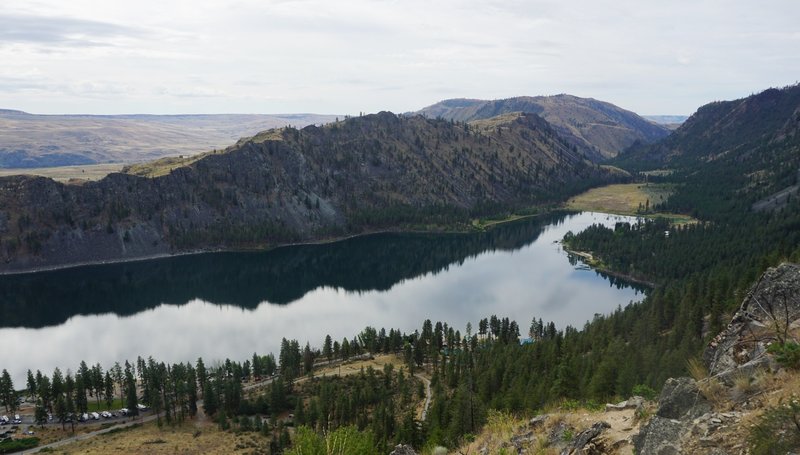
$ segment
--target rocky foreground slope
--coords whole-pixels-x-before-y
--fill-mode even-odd
[[[509,116],[481,127],[419,117],[407,118],[384,112],[319,127],[293,128],[266,131],[219,152],[177,162],[163,161],[135,167],[128,174],[111,174],[100,181],[66,185],[48,179],[19,176],[0,178],[0,272],[100,261],[129,259],[199,250],[264,247],[405,226],[450,225],[466,222],[470,216],[556,201],[587,187],[616,180],[620,175],[592,163],[576,151],[541,118],[533,114]]]
[[[633,397],[618,404],[607,404],[603,410],[556,407],[527,421],[507,416],[491,416],[485,430],[469,443],[454,453],[484,454],[507,453],[524,454],[645,454],[649,455],[704,454],[724,455],[800,453],[800,351],[791,351],[800,339],[800,265],[784,264],[767,271],[753,287],[725,330],[711,341],[700,360],[688,363],[692,377],[672,378],[666,381],[656,401],[648,401],[641,397]],[[398,447],[396,454],[410,454],[408,447]]]

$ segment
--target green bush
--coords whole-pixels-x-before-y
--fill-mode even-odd
[[[640,384],[633,387],[632,391],[633,395],[641,396],[646,399],[651,401],[655,399],[657,392],[653,389],[646,385]]]
[[[800,402],[796,399],[784,405],[769,409],[762,415],[750,432],[749,439],[750,448],[753,455],[766,455],[790,453],[800,449],[800,407]]]
[[[39,438],[31,438],[13,439],[0,442],[0,454],[12,453],[33,448],[39,445]]]
[[[767,351],[775,356],[776,361],[787,368],[800,369],[800,344],[792,342],[788,342],[784,343],[773,343],[768,347]]]
[[[298,428],[292,448],[285,453],[289,455],[368,455],[374,452],[374,439],[371,431],[360,431],[354,426],[342,427],[330,433],[325,437],[318,435],[312,430],[304,426]]]

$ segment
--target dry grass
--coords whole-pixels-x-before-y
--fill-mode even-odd
[[[639,425],[635,418],[633,409],[619,411],[601,412],[580,408],[575,410],[563,411],[553,409],[548,412],[549,418],[545,421],[543,426],[537,429],[529,442],[522,446],[526,453],[542,455],[556,454],[560,452],[559,448],[548,444],[548,437],[555,427],[562,423],[572,430],[573,437],[600,421],[606,421],[611,427],[603,432],[603,438],[610,442],[627,440],[632,434],[638,433]],[[527,419],[523,419],[507,413],[497,412],[491,412],[482,432],[470,443],[464,445],[452,453],[471,454],[479,454],[484,447],[492,454],[507,453],[516,453],[513,446],[507,444],[514,435],[525,435],[530,431]],[[625,442],[612,454],[633,454],[633,446]]]
[[[513,122],[523,114],[520,112],[513,112],[486,119],[474,120],[468,123],[478,130],[484,132],[490,132],[494,131],[498,128]]]
[[[592,211],[625,215],[636,215],[640,205],[644,207],[648,200],[651,207],[666,200],[673,193],[673,186],[661,184],[615,184],[592,189],[569,200],[566,204],[566,208],[574,210]],[[678,223],[687,223],[695,221],[690,217],[683,215],[664,213],[653,214],[669,218]]]
[[[713,405],[715,409],[723,408],[728,400],[728,390],[717,378],[709,377],[709,372],[703,362],[696,358],[692,358],[687,361],[687,369],[690,375],[696,382],[698,388],[704,397]]]
[[[396,371],[405,366],[404,361],[398,356],[394,354],[376,356],[372,359],[345,362],[339,365],[327,366],[314,371],[314,376],[317,377],[336,375],[346,376],[347,375],[358,374],[362,369],[366,370],[370,366],[376,370],[381,371],[386,364],[392,364]]]
[[[690,375],[695,381],[699,382],[708,378],[709,374],[708,370],[702,361],[696,358],[690,358],[687,362],[687,370]]]
[[[238,435],[231,432],[220,431],[214,424],[189,422],[177,428],[166,427],[159,429],[155,423],[151,422],[140,427],[96,437],[54,449],[55,453],[71,454],[75,453],[88,454],[128,453],[147,454],[170,454],[181,453],[186,454],[205,453],[209,454],[240,453],[252,453],[257,450],[264,454],[268,448],[268,439],[256,433],[246,433]]]
[[[151,178],[166,175],[173,171],[174,169],[187,166],[209,155],[222,152],[217,150],[190,156],[167,157],[144,163],[134,164],[126,166],[122,169],[122,172],[143,177],[147,177]]]
[[[119,172],[123,169],[123,164],[98,164],[96,165],[66,166],[41,168],[17,169],[10,169],[0,168],[0,177],[15,175],[33,175],[51,178],[57,181],[71,183],[79,183],[91,180],[95,181],[101,179],[107,175],[114,172]]]
[[[757,373],[756,375],[752,375],[741,372],[734,376],[733,381],[733,386],[730,391],[731,399],[737,403],[742,402],[754,394],[760,391],[761,384],[763,381],[763,373]]]

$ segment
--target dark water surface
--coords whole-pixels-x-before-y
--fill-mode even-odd
[[[255,353],[277,352],[282,336],[319,346],[327,333],[336,339],[353,336],[367,325],[413,331],[427,318],[446,322],[463,331],[468,321],[476,328],[478,320],[494,314],[515,319],[525,332],[533,316],[559,325],[580,327],[597,313],[607,313],[642,298],[641,290],[604,278],[568,256],[556,242],[568,231],[578,232],[594,222],[611,223],[629,218],[584,212],[576,215],[553,215],[509,223],[480,234],[379,234],[323,245],[292,246],[261,253],[214,253],[131,263],[81,267],[59,271],[0,277],[0,369],[7,368],[20,389],[26,370],[76,369],[80,361],[111,367],[114,361],[135,360],[139,355],[169,362],[194,361],[201,355],[207,363],[226,358],[243,360]]]

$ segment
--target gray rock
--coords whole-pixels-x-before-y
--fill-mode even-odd
[[[678,419],[687,418],[692,419],[711,411],[711,405],[700,392],[695,381],[687,377],[671,378],[666,381],[662,389],[657,408],[656,415],[664,418],[673,419]]]
[[[556,424],[550,431],[548,437],[548,441],[550,446],[563,446],[566,438],[565,437],[568,431],[573,431],[573,428],[562,421]]]
[[[538,415],[533,418],[529,421],[529,427],[535,429],[539,427],[543,426],[549,417],[546,413],[542,415]]]
[[[402,444],[398,444],[390,454],[391,455],[418,455],[415,451],[412,446]]]
[[[561,451],[561,455],[583,454],[602,453],[602,449],[600,448],[590,446],[595,439],[604,431],[611,426],[605,422],[597,422],[588,429],[580,433]]]
[[[640,430],[639,434],[633,437],[635,453],[653,455],[676,455],[682,453],[682,446],[681,442],[683,433],[686,431],[686,424],[676,420],[655,416]]]
[[[645,401],[643,397],[638,396],[634,396],[626,400],[616,404],[606,404],[605,408],[606,412],[614,411],[618,411],[628,409],[637,409],[643,406]]]
[[[777,267],[768,269],[748,293],[739,309],[726,329],[714,338],[704,352],[703,359],[712,374],[718,374],[735,369],[741,365],[763,357],[767,345],[785,335],[786,328],[800,322],[800,265],[784,263]]]

